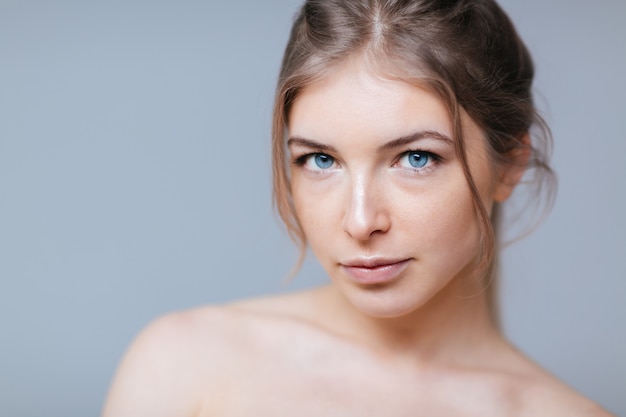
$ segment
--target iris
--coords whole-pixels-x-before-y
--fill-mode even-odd
[[[314,156],[314,160],[317,167],[321,169],[326,169],[330,168],[333,164],[334,162],[334,158],[328,155],[324,154],[317,154]]]
[[[417,168],[421,168],[425,166],[429,161],[429,156],[427,153],[417,152],[410,152],[408,155],[408,161],[411,166]]]

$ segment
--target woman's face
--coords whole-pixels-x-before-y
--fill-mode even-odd
[[[412,312],[433,298],[450,283],[472,272],[480,246],[480,230],[468,185],[454,147],[451,121],[442,101],[426,90],[401,82],[378,77],[356,61],[342,67],[323,80],[304,89],[294,103],[289,115],[289,146],[293,197],[297,215],[311,248],[337,287],[354,306],[368,315],[379,317],[398,317]],[[464,114],[462,119],[469,167],[485,205],[490,211],[495,194],[499,192],[487,154],[482,131]]]

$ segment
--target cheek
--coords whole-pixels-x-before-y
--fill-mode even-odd
[[[305,180],[300,182],[296,177],[292,182],[292,193],[296,214],[307,240],[310,245],[315,248],[318,241],[331,239],[338,229],[340,225],[336,221],[338,209],[340,210],[341,199],[333,191],[332,187],[318,184],[312,184]]]
[[[428,193],[424,193],[411,199],[411,203],[398,210],[398,227],[405,236],[404,240],[416,248],[419,256],[423,256],[423,260],[438,268],[450,269],[457,269],[477,256],[480,245],[480,229],[470,192],[467,185],[463,180],[457,183],[431,189]]]

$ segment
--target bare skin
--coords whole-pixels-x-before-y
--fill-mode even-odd
[[[357,61],[348,63],[329,76],[306,88],[295,101],[290,115],[289,142],[293,201],[310,247],[331,278],[329,286],[292,295],[244,301],[220,307],[208,307],[167,316],[150,325],[132,345],[115,378],[104,413],[104,417],[215,416],[316,416],[403,416],[558,417],[610,415],[545,372],[507,343],[494,326],[487,307],[481,270],[476,267],[481,234],[467,181],[455,152],[450,116],[439,98],[425,89],[382,77]],[[478,192],[488,212],[510,194],[521,174],[518,163],[508,169],[491,165],[482,131],[466,115],[462,117],[468,164]]]
[[[369,336],[343,328],[348,320],[337,320],[334,299],[340,296],[330,286],[316,290],[290,295],[245,301],[221,307],[208,307],[169,315],[154,322],[136,340],[121,365],[104,412],[103,417],[216,416],[374,416],[482,416],[565,416],[611,416],[607,412],[570,389],[537,366],[500,338],[497,332],[488,329],[479,339],[463,335],[441,352],[427,346],[445,335],[428,332],[423,344],[390,334],[386,343],[379,338],[380,334],[368,341]],[[464,303],[468,310],[479,309],[480,297]],[[449,327],[463,328],[465,324],[461,314]]]

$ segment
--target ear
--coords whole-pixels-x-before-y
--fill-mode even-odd
[[[531,154],[530,136],[526,132],[519,140],[521,146],[512,150],[505,156],[506,160],[497,170],[497,182],[495,186],[493,197],[494,202],[501,203],[508,199],[521,179],[526,170]]]

